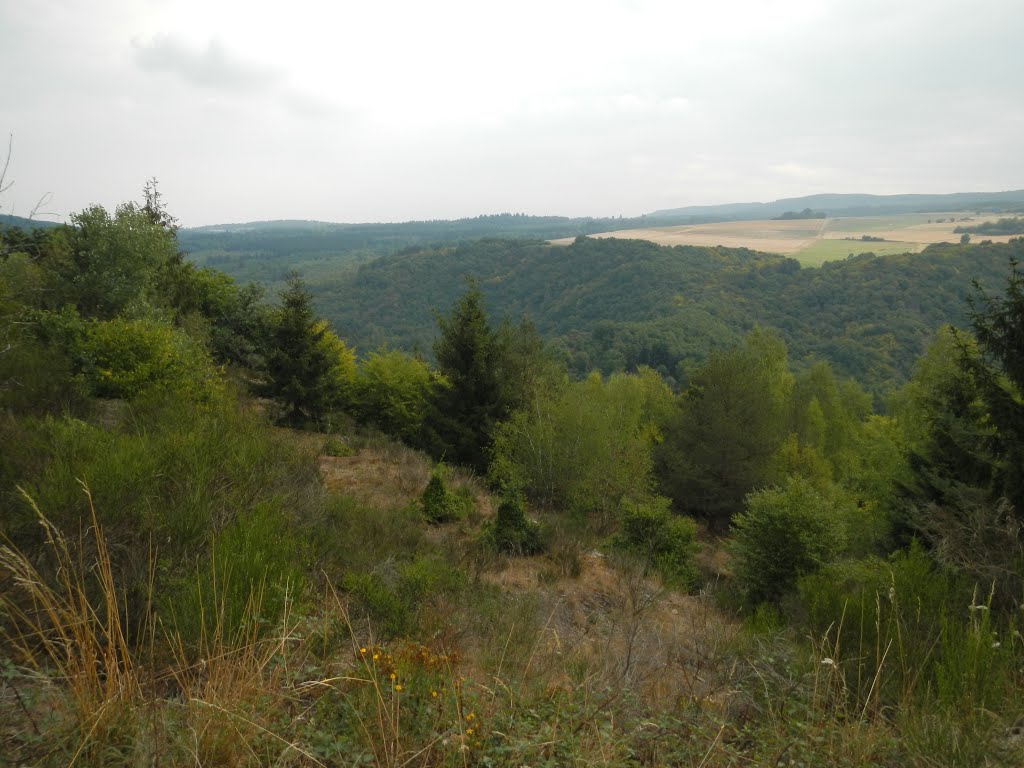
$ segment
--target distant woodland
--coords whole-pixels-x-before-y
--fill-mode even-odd
[[[984,235],[1020,235],[1024,234],[1024,218],[1020,217],[1011,217],[1009,218],[1001,218],[996,221],[987,221],[977,225],[967,226],[959,226],[954,229],[955,233],[981,234]]]
[[[312,269],[305,273],[318,308],[358,351],[386,345],[429,356],[435,334],[434,311],[455,300],[468,276],[476,281],[494,317],[529,318],[540,334],[553,344],[575,375],[652,367],[676,386],[686,380],[688,369],[706,360],[711,350],[735,344],[755,325],[777,328],[798,368],[825,361],[878,396],[906,381],[936,329],[945,323],[963,324],[972,278],[992,287],[1001,280],[1009,259],[1024,256],[1021,243],[977,246],[935,245],[918,254],[877,257],[869,254],[804,270],[792,259],[740,249],[660,246],[644,241],[580,238],[570,247],[551,246],[539,241],[490,239],[440,247],[413,248],[362,263]],[[274,260],[278,271],[291,262]]]

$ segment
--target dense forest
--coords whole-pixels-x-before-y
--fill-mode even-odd
[[[992,289],[1002,280],[1008,260],[1024,256],[1024,242],[967,246],[939,244],[920,253],[878,257],[867,254],[805,270],[793,260],[748,250],[689,246],[663,247],[644,241],[580,238],[568,248],[527,241],[487,240],[450,247],[409,250],[309,284],[319,308],[358,350],[368,350],[384,344],[428,354],[434,336],[433,311],[455,300],[467,275],[476,281],[496,316],[528,317],[542,335],[558,347],[575,375],[651,367],[673,382],[685,381],[687,370],[705,361],[712,350],[737,344],[749,330],[759,325],[778,328],[798,369],[826,360],[841,375],[853,378],[878,397],[906,381],[936,330],[945,323],[964,324],[972,279]]]
[[[1017,265],[1024,244],[942,246],[899,257],[862,256],[811,271],[780,257],[748,251],[579,238],[568,248],[504,238],[409,249],[313,284],[291,273],[274,296],[185,258],[174,220],[152,184],[141,202],[85,209],[60,228],[0,231],[0,760],[14,765],[456,766],[629,765],[1017,766],[1024,755],[1024,645],[1020,632],[1024,587],[1024,277]]]
[[[196,263],[223,269],[242,281],[276,282],[285,280],[290,270],[297,269],[307,276],[325,268],[332,272],[349,262],[359,262],[412,247],[473,241],[486,237],[504,238],[555,239],[650,225],[654,220],[645,216],[626,218],[579,218],[533,216],[507,213],[455,220],[418,221],[397,223],[338,224],[319,222],[265,222],[186,229],[179,233],[179,243]],[[706,219],[667,216],[656,219],[660,225],[695,223]]]

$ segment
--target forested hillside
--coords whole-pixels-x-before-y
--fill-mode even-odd
[[[225,270],[241,281],[283,282],[290,270],[295,269],[312,278],[335,272],[349,263],[363,261],[411,247],[472,241],[484,238],[556,239],[645,225],[647,217],[619,218],[578,218],[534,216],[507,213],[455,220],[419,221],[396,223],[337,224],[321,222],[264,222],[183,229],[179,235],[180,243],[196,263]],[[668,217],[667,223],[691,223],[691,217]]]
[[[475,279],[495,316],[529,317],[541,334],[561,347],[577,375],[595,368],[606,373],[647,365],[675,379],[680,364],[688,367],[705,360],[712,349],[734,344],[756,325],[778,328],[798,367],[822,359],[878,394],[904,382],[936,330],[944,323],[963,324],[971,279],[991,288],[1001,280],[1009,259],[1024,257],[1024,242],[970,246],[933,245],[922,253],[880,257],[865,255],[813,269],[800,269],[796,261],[741,249],[658,246],[647,242],[581,238],[566,248],[535,242],[490,240],[436,249],[410,250],[310,284],[321,310],[359,351],[385,344],[428,352],[434,336],[433,312],[462,292],[466,276]]]
[[[645,242],[579,240],[568,249],[505,239],[400,253],[338,278],[328,306],[387,345],[355,355],[349,331],[318,316],[308,284],[291,274],[273,300],[215,270],[196,267],[182,255],[174,221],[151,184],[142,203],[84,209],[66,227],[0,230],[0,760],[13,766],[208,765],[296,767],[793,765],[1010,768],[1024,764],[1024,644],[1020,632],[1024,589],[1024,278],[1017,265],[1022,244],[934,248],[918,257],[858,258],[818,270],[743,249],[661,248]],[[562,352],[586,368],[601,355],[632,355],[646,337],[666,344],[662,368],[688,361],[686,379],[672,379],[649,367],[573,376]],[[863,386],[836,371],[841,364],[868,374],[890,408],[880,415]],[[429,344],[430,359],[402,352],[385,329],[393,316],[403,342]],[[931,329],[958,312],[960,328]]]

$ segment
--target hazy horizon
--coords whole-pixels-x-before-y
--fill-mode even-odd
[[[155,175],[171,212],[186,226],[294,219],[357,223],[462,218],[501,212],[567,216],[634,216],[666,208],[775,200],[821,193],[918,194],[1010,190],[1024,188],[1024,83],[1020,78],[1024,6],[1014,0],[909,2],[783,0],[772,4],[743,0],[708,8],[656,0],[610,0],[502,5],[450,0],[427,6],[402,0],[365,6],[300,1],[283,8],[271,3],[43,0],[0,4],[0,58],[6,82],[0,134],[13,134],[13,150],[0,212],[25,216],[46,192],[53,196],[43,210],[62,218],[94,202],[109,206],[140,197],[144,182]]]

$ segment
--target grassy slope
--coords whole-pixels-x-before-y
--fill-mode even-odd
[[[77,634],[76,660],[104,651],[106,675],[75,677],[79,699],[43,678],[9,666],[1,706],[0,752],[15,762],[63,766],[76,755],[81,764],[228,764],[242,766],[553,765],[622,766],[777,764],[783,756],[810,766],[931,766],[939,755],[951,765],[974,765],[979,753],[960,743],[949,753],[943,740],[959,738],[955,725],[914,721],[907,713],[848,703],[846,685],[825,663],[839,652],[827,635],[808,644],[761,617],[744,626],[712,596],[727,561],[715,541],[705,541],[704,578],[710,589],[690,596],[663,589],[628,563],[596,552],[597,542],[577,526],[554,526],[549,555],[516,559],[483,555],[474,541],[494,502],[473,478],[456,473],[451,484],[476,496],[476,510],[461,523],[429,527],[411,509],[430,472],[424,457],[390,441],[349,435],[342,455],[317,458],[335,512],[337,529],[326,542],[349,575],[306,596],[268,632],[255,625],[232,637],[212,637],[201,663],[126,646],[122,628],[70,612],[63,617]],[[1016,752],[995,740],[982,745],[990,765],[1011,765]],[[293,437],[306,455],[323,446],[323,438],[304,434]],[[73,589],[82,577],[72,555],[65,570]],[[407,613],[402,637],[393,636],[397,610]],[[108,598],[117,613],[117,575],[111,574]],[[891,663],[907,663],[894,648]]]

